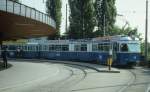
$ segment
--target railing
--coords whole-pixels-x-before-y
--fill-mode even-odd
[[[34,8],[32,8],[20,3],[12,1],[13,0],[0,0],[0,10],[3,11],[11,13],[18,15],[23,16],[27,18],[30,18],[38,21],[44,23],[53,27],[56,28],[56,24],[54,20],[48,15],[39,11]]]

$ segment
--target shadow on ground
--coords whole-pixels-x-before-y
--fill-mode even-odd
[[[4,66],[2,62],[0,62],[0,71],[5,70],[12,67],[11,63],[10,65],[9,63],[7,68],[4,68]]]

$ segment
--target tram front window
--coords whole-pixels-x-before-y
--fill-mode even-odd
[[[122,52],[140,52],[140,44],[136,43],[125,43],[121,44],[121,47],[120,48]]]
[[[130,43],[128,44],[129,52],[140,52],[141,51],[140,48],[140,44],[136,43]]]
[[[127,52],[128,50],[128,45],[126,44],[122,44],[121,47],[121,51],[123,52]]]

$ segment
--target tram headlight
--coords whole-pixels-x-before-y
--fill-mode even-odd
[[[132,58],[137,59],[137,57],[135,56]]]
[[[100,55],[99,54],[99,59],[102,60],[102,56]]]

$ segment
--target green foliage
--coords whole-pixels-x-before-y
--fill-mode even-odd
[[[50,15],[56,22],[56,33],[54,35],[50,36],[49,35],[49,39],[56,39],[60,37],[60,31],[61,17],[62,16],[61,11],[61,7],[62,5],[61,0],[47,0],[46,3],[47,11],[48,15]]]
[[[94,22],[95,17],[94,14],[94,10],[93,1],[91,0],[69,0],[70,10],[71,10],[70,19],[70,26],[68,34],[67,32],[68,38],[78,39],[81,38],[89,38],[93,37],[93,32],[95,25],[95,20]]]
[[[99,28],[95,33],[95,36],[102,36],[104,35],[103,32],[105,30],[106,35],[110,35],[113,28],[114,28],[115,20],[116,22],[116,17],[117,13],[115,3],[116,0],[96,0],[95,5],[96,14],[97,18],[97,24]],[[104,27],[105,25],[105,29]]]
[[[125,27],[121,28],[117,26],[114,26],[110,32],[111,36],[116,35],[124,35],[133,36],[137,38],[141,41],[143,40],[142,35],[143,34],[138,33],[138,32],[137,28],[130,28],[132,27],[123,28]]]

